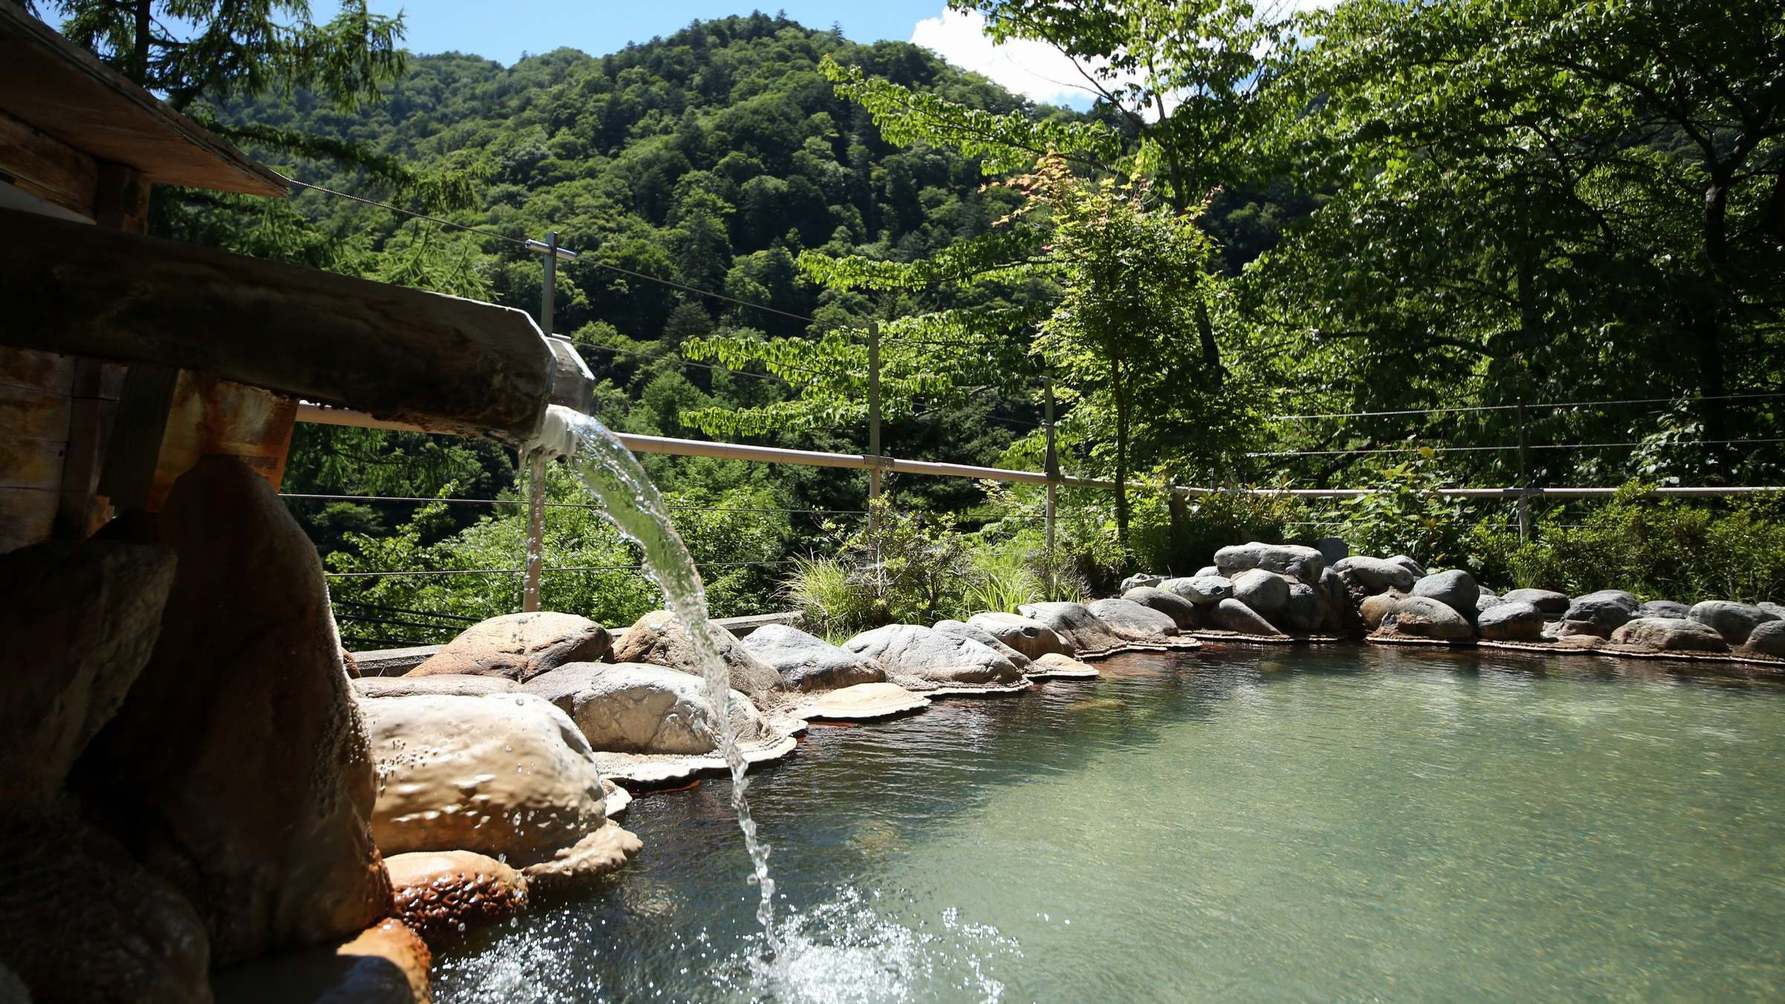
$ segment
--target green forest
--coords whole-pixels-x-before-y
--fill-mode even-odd
[[[1785,500],[1775,493],[1684,501],[1654,497],[1655,486],[1779,485],[1785,462],[1785,8],[1762,0],[1351,0],[1297,15],[1238,0],[950,0],[985,17],[994,38],[1042,41],[1079,60],[1095,100],[1088,113],[1034,105],[909,43],[856,44],[837,31],[760,13],[704,22],[609,55],[557,49],[505,66],[469,55],[404,53],[401,23],[351,3],[328,24],[287,3],[269,34],[195,4],[196,42],[136,30],[108,0],[38,0],[36,12],[290,178],[430,216],[429,220],[306,187],[284,201],[164,191],[154,206],[157,232],[255,255],[537,311],[541,259],[515,242],[552,233],[578,256],[557,269],[556,322],[598,377],[596,417],[618,431],[856,453],[867,450],[867,332],[879,330],[885,455],[1040,471],[1046,461],[1045,400],[1054,396],[1060,469],[1134,487],[1061,491],[1057,548],[1043,547],[1041,488],[894,475],[872,526],[862,473],[649,456],[721,616],[798,607],[827,632],[1107,588],[1131,570],[1189,573],[1227,542],[1344,537],[1354,548],[1473,568],[1487,583],[1755,597],[1785,592]],[[463,621],[516,610],[525,529],[516,457],[493,442],[300,424],[284,485],[290,504],[323,553],[350,646],[443,640]],[[623,624],[660,602],[633,555],[565,471],[551,473],[544,605]],[[1532,535],[1521,542],[1510,502],[1441,499],[1430,487],[1620,487],[1616,498],[1538,503]],[[1173,498],[1169,485],[1377,489],[1342,501],[1236,494]]]

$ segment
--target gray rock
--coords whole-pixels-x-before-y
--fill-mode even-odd
[[[1131,589],[1144,586],[1155,587],[1165,580],[1163,576],[1142,573],[1129,576],[1121,582],[1121,591],[1126,592]]]
[[[1219,568],[1213,565],[1208,565],[1201,568],[1191,577],[1194,578],[1198,577],[1221,576]]]
[[[1268,617],[1283,610],[1289,599],[1289,579],[1283,575],[1258,568],[1240,572],[1233,580],[1234,593],[1233,597],[1259,613]]]
[[[1200,574],[1194,577],[1169,579],[1162,583],[1160,588],[1184,599],[1197,606],[1212,606],[1233,595],[1233,582],[1225,577],[1216,574],[1204,575]]]
[[[666,667],[634,663],[577,663],[540,674],[523,686],[527,692],[551,702],[573,720],[593,751],[654,754],[700,754],[715,750],[718,740],[709,723],[704,680]],[[745,740],[764,738],[768,730],[757,710],[743,694],[732,690],[727,710],[738,735]]]
[[[1325,611],[1318,588],[1300,581],[1290,584],[1288,598],[1277,619],[1277,623],[1288,633],[1300,635],[1312,633],[1320,627]]]
[[[983,629],[1011,648],[1034,660],[1049,653],[1071,656],[1074,652],[1071,643],[1046,625],[1023,616],[1002,612],[982,612],[969,618],[967,624]]]
[[[1653,618],[1684,619],[1689,616],[1690,608],[1685,604],[1669,600],[1651,600],[1640,605],[1636,616],[1640,618]]]
[[[1166,613],[1127,599],[1117,598],[1098,599],[1087,605],[1087,610],[1126,641],[1138,644],[1165,644],[1179,632],[1174,619]]]
[[[944,686],[976,685],[1005,686],[1022,683],[1022,668],[994,649],[965,637],[944,633],[919,625],[894,624],[859,634],[844,643],[844,649],[876,660],[891,674],[911,677]]]
[[[1658,617],[1638,617],[1627,622],[1613,631],[1610,639],[1613,643],[1660,651],[1693,651],[1722,652],[1728,650],[1728,645],[1716,630],[1706,625],[1690,619]]]
[[[1080,604],[1068,602],[1043,602],[1018,606],[1018,613],[1048,627],[1074,647],[1073,655],[1093,655],[1120,649],[1126,644],[1125,640]]]
[[[1752,653],[1777,657],[1785,657],[1785,618],[1761,623],[1752,630],[1745,644],[1745,650]]]
[[[1350,555],[1349,545],[1342,539],[1335,537],[1324,537],[1316,541],[1314,546],[1321,554],[1329,567]]]
[[[1416,579],[1415,575],[1403,566],[1384,559],[1366,556],[1350,556],[1336,563],[1333,569],[1339,574],[1349,590],[1361,596],[1368,596],[1395,590],[1402,592],[1410,591]]]
[[[1760,609],[1781,619],[1785,619],[1785,605],[1767,601],[1762,601],[1756,604]]]
[[[1382,620],[1378,633],[1382,634],[1450,641],[1471,640],[1475,635],[1474,628],[1461,613],[1436,598],[1425,596],[1406,596],[1399,600]]]
[[[1197,607],[1190,601],[1174,593],[1156,587],[1144,586],[1129,589],[1124,592],[1122,598],[1156,610],[1169,616],[1180,630],[1191,630],[1198,626],[1200,619]]]
[[[981,627],[954,619],[946,619],[933,625],[934,630],[947,634],[952,634],[978,642],[1000,653],[1026,671],[1030,668],[1031,659],[1020,651],[1006,644],[995,635]]]
[[[1482,638],[1491,640],[1536,642],[1542,640],[1547,615],[1532,603],[1522,600],[1502,600],[1487,609],[1477,613],[1477,628]]]
[[[1739,645],[1746,642],[1753,629],[1762,623],[1780,619],[1758,607],[1727,601],[1704,601],[1693,606],[1689,612],[1690,619],[1715,629],[1731,645]]]
[[[1575,598],[1562,617],[1561,637],[1590,635],[1604,638],[1635,615],[1639,605],[1635,597],[1628,592],[1617,590],[1602,590]]]
[[[1426,575],[1416,581],[1412,592],[1414,596],[1428,597],[1440,601],[1467,619],[1478,613],[1476,603],[1480,592],[1479,587],[1471,575],[1465,571],[1449,570]]]
[[[1229,598],[1220,601],[1212,610],[1212,621],[1220,629],[1243,634],[1269,636],[1280,636],[1281,632],[1255,611],[1237,599]]]
[[[885,682],[885,670],[872,661],[789,625],[769,624],[758,628],[742,639],[743,647],[778,673],[785,687],[802,691],[832,690],[864,683]]]
[[[1215,553],[1215,564],[1221,573],[1231,578],[1247,570],[1258,569],[1290,576],[1311,584],[1317,582],[1320,573],[1326,566],[1326,561],[1319,550],[1301,545],[1249,543],[1224,547]]]
[[[1475,608],[1477,613],[1484,611],[1504,601],[1501,597],[1483,588],[1479,593],[1476,600]]]
[[[1330,634],[1343,637],[1352,633],[1356,613],[1342,577],[1330,566],[1322,574],[1318,587],[1323,595],[1322,607],[1325,612],[1323,630]]]
[[[1520,601],[1529,603],[1547,615],[1556,616],[1564,614],[1572,603],[1566,594],[1550,590],[1530,588],[1510,590],[1501,597],[1506,601]]]
[[[1396,564],[1408,570],[1415,580],[1425,577],[1428,573],[1425,567],[1410,556],[1403,554],[1398,554],[1386,559],[1391,563]]]

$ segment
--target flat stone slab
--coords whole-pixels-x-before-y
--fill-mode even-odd
[[[885,718],[918,711],[929,706],[931,702],[929,697],[911,691],[892,683],[876,682],[855,685],[823,693],[811,701],[792,709],[790,713],[805,720],[828,720],[861,721]]]
[[[1034,661],[1026,671],[1026,675],[1032,680],[1065,679],[1095,679],[1102,675],[1098,669],[1074,658],[1056,653],[1050,653]]]
[[[729,766],[717,750],[704,754],[642,754],[595,751],[592,758],[602,776],[610,780],[648,786],[659,786],[686,781],[700,775],[729,772]],[[785,758],[797,748],[797,734],[806,731],[806,721],[791,716],[764,714],[764,720],[778,736],[770,741],[749,741],[739,744],[746,762],[752,766]]]

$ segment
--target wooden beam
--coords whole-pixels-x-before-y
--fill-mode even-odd
[[[11,115],[0,110],[0,174],[21,190],[87,218],[92,218],[98,175],[97,163],[93,158]]]
[[[289,187],[275,172],[249,159],[233,146],[176,111],[13,3],[0,2],[0,109],[90,156],[136,167],[150,182],[266,196],[285,196]]]
[[[442,432],[483,433],[518,442],[534,432],[552,389],[553,355],[532,319],[522,311],[26,214],[0,212],[0,344],[126,362],[185,368],[320,403],[339,405]]]

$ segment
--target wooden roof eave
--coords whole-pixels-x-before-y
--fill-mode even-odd
[[[92,157],[133,167],[149,182],[271,197],[289,195],[287,181],[111,68],[15,4],[0,1],[0,110]]]

